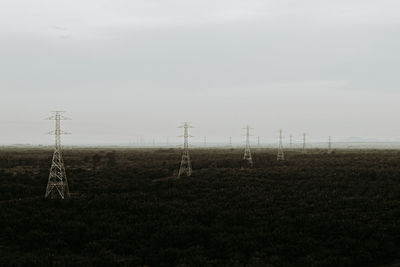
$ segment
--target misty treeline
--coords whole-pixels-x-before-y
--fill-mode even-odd
[[[181,151],[176,149],[86,149],[64,150],[64,158],[72,199],[65,201],[43,199],[53,151],[44,149],[4,149],[0,154],[0,266],[217,266],[377,266],[396,262],[400,256],[400,151],[341,151],[331,154],[316,150],[304,155],[293,151],[287,153],[287,161],[276,162],[276,150],[253,150],[254,168],[241,170],[242,149],[195,149],[191,151],[193,175],[179,180],[158,178],[176,177]]]

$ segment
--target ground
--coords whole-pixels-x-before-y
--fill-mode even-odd
[[[175,179],[179,164],[181,151],[177,149],[125,149],[119,148],[65,149],[64,158],[72,198],[67,201],[43,200],[52,153],[49,149],[1,148],[0,156],[0,266],[217,266],[390,266],[400,260],[400,150],[338,150],[329,155],[322,150],[310,150],[305,156],[298,151],[286,151],[286,161],[277,163],[275,149],[253,149],[254,168],[242,169],[242,149],[192,149],[191,154],[194,172],[192,176]]]

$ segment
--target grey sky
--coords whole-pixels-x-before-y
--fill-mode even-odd
[[[63,139],[66,144],[135,142],[137,135],[147,136],[148,141],[154,137],[163,142],[168,135],[173,142],[181,131],[175,127],[181,122],[189,119],[194,125],[193,133],[199,141],[206,134],[210,141],[222,141],[231,136],[237,141],[241,140],[241,127],[248,123],[254,127],[254,135],[266,140],[274,140],[280,127],[297,138],[304,131],[316,140],[332,135],[337,139],[353,136],[391,139],[400,137],[400,125],[397,119],[400,112],[400,77],[398,73],[400,58],[400,2],[385,0],[299,0],[260,1],[252,0],[152,1],[92,0],[88,1],[20,0],[3,0],[0,4],[0,143],[51,143],[50,137],[43,134],[54,126],[43,119],[51,109],[65,109],[73,120],[65,123],[65,128],[74,134]]]

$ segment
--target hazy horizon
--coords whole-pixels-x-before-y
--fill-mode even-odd
[[[139,136],[165,143],[167,135],[171,143],[178,142],[181,129],[177,128],[184,120],[193,123],[193,142],[201,143],[204,135],[211,142],[222,142],[231,136],[236,143],[242,140],[243,128],[247,123],[253,127],[254,143],[259,135],[262,142],[271,142],[277,138],[279,129],[283,129],[286,138],[290,133],[300,141],[303,131],[309,135],[310,140],[321,141],[331,136],[337,141],[352,137],[383,140],[400,140],[400,125],[396,120],[400,111],[400,77],[397,73],[399,59],[400,33],[399,1],[388,0],[324,1],[310,0],[300,1],[207,1],[97,1],[3,0],[0,6],[1,75],[0,84],[0,144],[52,144],[53,138],[44,134],[54,128],[53,122],[44,120],[51,110],[66,110],[72,120],[63,122],[63,129],[73,134],[63,137],[63,144],[135,143]]]

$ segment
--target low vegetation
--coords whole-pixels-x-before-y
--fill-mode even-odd
[[[43,200],[53,151],[45,149],[3,149],[0,153],[0,266],[217,266],[378,266],[395,262],[400,258],[400,151],[340,151],[330,154],[315,150],[305,155],[292,151],[287,152],[285,162],[276,162],[276,150],[253,150],[255,166],[251,169],[241,169],[242,149],[195,149],[191,151],[194,172],[192,177],[177,179],[165,179],[176,175],[180,159],[180,149],[83,149],[65,150],[64,156],[72,199],[65,201]]]

